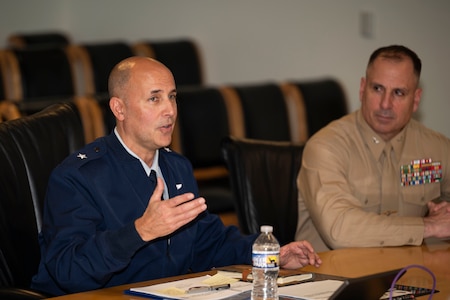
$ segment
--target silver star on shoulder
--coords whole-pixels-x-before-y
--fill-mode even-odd
[[[83,160],[83,159],[87,159],[87,155],[85,154],[80,153],[76,156],[79,158]]]

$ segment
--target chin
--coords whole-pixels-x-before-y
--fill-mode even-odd
[[[170,139],[171,140],[163,141],[162,141],[159,143],[160,147],[160,148],[169,147],[171,144],[172,140]]]

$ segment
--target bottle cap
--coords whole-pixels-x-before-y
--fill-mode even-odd
[[[267,225],[263,225],[260,227],[260,231],[266,233],[273,232],[273,226]]]

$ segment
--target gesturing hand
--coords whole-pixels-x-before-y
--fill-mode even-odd
[[[168,235],[196,218],[201,213],[206,210],[205,198],[200,197],[194,200],[194,195],[191,193],[186,193],[163,201],[161,198],[163,192],[164,186],[162,179],[158,178],[157,181],[157,185],[149,201],[149,203],[143,215],[135,221],[135,226],[138,233],[144,241],[148,241]]]

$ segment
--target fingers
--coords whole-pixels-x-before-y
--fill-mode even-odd
[[[436,203],[431,201],[427,203],[427,204],[429,211],[429,216],[431,216],[439,214],[443,214],[447,212],[450,212],[450,203],[445,201],[443,201],[439,203]]]
[[[186,193],[167,200],[161,200],[164,188],[164,182],[158,177],[157,185],[151,197],[147,207],[142,216],[135,221],[136,230],[144,241],[149,241],[161,237],[167,236],[193,220],[207,208],[205,201],[202,197],[194,199],[194,193]]]
[[[303,240],[305,241],[300,241],[301,245],[307,249],[310,253],[315,253],[313,246],[307,241]]]
[[[171,207],[176,207],[181,205],[194,199],[194,194],[192,193],[187,193],[180,195],[170,199],[165,200],[165,204],[166,203]],[[150,201],[160,201],[162,198],[163,193],[164,189],[164,184],[162,179],[161,178],[157,178],[157,185],[150,199]],[[182,211],[187,211],[193,208],[195,208],[199,205],[205,204],[205,199],[201,197],[195,200],[198,202],[191,205],[182,208]],[[203,209],[201,211],[205,210],[206,208],[206,204]]]
[[[150,201],[154,201],[161,200],[162,198],[163,193],[164,189],[164,183],[162,179],[161,178],[157,178],[157,184],[153,193],[150,199]]]
[[[292,269],[299,268],[304,266],[308,264],[318,267],[320,266],[322,262],[320,258],[314,250],[310,243],[306,241],[295,241],[297,242],[292,242],[284,246],[280,249],[280,263],[283,268]]]
[[[307,241],[300,241],[301,245],[307,250],[306,253],[307,256],[309,261],[309,264],[318,267],[320,266],[322,262],[319,256],[314,250],[311,244]]]
[[[309,258],[309,263],[310,265],[314,265],[315,267],[319,267],[322,263],[322,261],[317,253],[310,253],[311,255]]]

